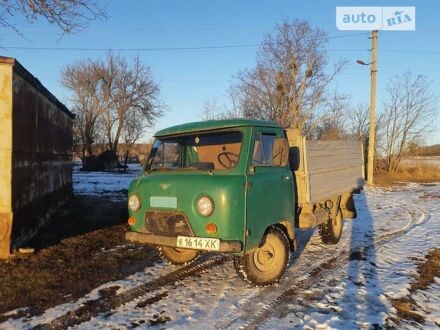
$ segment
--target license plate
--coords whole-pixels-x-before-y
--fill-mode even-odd
[[[196,249],[212,251],[219,251],[220,247],[220,241],[219,239],[211,238],[191,237],[185,236],[178,236],[177,239],[177,247],[193,249]]]

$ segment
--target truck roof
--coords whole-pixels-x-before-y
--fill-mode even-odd
[[[215,130],[228,128],[248,126],[254,126],[273,127],[280,128],[280,126],[274,122],[261,120],[251,119],[226,119],[224,120],[213,120],[194,122],[178,125],[166,128],[159,131],[155,134],[155,137],[162,137],[170,135],[176,135],[190,133],[195,132]]]

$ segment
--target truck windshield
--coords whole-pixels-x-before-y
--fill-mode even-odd
[[[242,132],[232,131],[227,132],[205,133],[198,133],[177,137],[171,137],[159,138],[154,143],[146,167],[146,171],[163,170],[225,170],[233,168],[237,166],[239,160],[242,142]]]

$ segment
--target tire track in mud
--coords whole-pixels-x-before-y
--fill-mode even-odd
[[[269,313],[273,313],[279,303],[287,298],[298,294],[300,290],[304,290],[316,283],[318,279],[318,275],[322,275],[326,270],[330,271],[329,267],[335,267],[339,264],[343,265],[346,261],[341,262],[340,257],[344,254],[348,253],[348,241],[346,241],[343,247],[339,250],[337,254],[330,257],[322,261],[307,274],[297,278],[294,285],[283,291],[274,299],[270,303],[266,305],[263,311],[254,316],[253,320],[258,320],[260,314],[269,316]],[[230,327],[234,322],[247,315],[255,315],[255,301],[264,300],[268,290],[271,290],[271,286],[248,298],[242,305],[209,328],[212,329],[222,329]]]
[[[251,297],[242,305],[209,328],[214,329],[222,329],[230,327],[241,318],[247,315],[254,315],[246,323],[240,326],[240,329],[255,329],[262,324],[272,315],[284,308],[286,302],[292,303],[292,298],[297,297],[303,292],[307,290],[317,283],[324,277],[334,272],[349,262],[348,250],[349,240],[347,240],[342,247],[338,249],[337,254],[330,257],[321,262],[306,275],[300,278],[292,285],[267,304],[261,311],[255,314],[255,300],[263,300],[266,293],[266,289]],[[414,205],[413,208],[421,213],[417,216],[415,211],[405,207],[401,208],[410,216],[410,220],[403,228],[387,233],[382,234],[375,239],[371,246],[381,247],[390,241],[406,234],[414,228],[423,224],[431,218],[430,213]],[[345,254],[347,258],[342,258]]]
[[[115,294],[119,287],[111,287],[107,288],[101,292],[101,297],[95,300],[88,301],[78,308],[71,311],[55,319],[49,323],[37,325],[34,329],[64,329],[85,322],[98,315],[112,310],[148,293],[156,291],[163,288],[163,286],[173,284],[181,280],[194,275],[202,273],[212,268],[223,264],[230,259],[228,256],[220,255],[184,266],[174,271],[136,287],[127,290],[119,294]],[[157,298],[160,300],[164,296]],[[152,297],[153,301],[155,297]]]
[[[185,266],[146,283],[130,289],[117,295],[116,290],[102,293],[100,298],[86,302],[84,305],[46,324],[39,324],[36,329],[62,329],[83,323],[100,314],[104,314],[141,296],[162,289],[164,285],[169,285],[196,274],[203,273],[211,268],[224,264],[230,257],[222,255],[213,257],[207,260],[202,259],[195,263]],[[265,322],[271,315],[280,311],[286,301],[292,302],[292,298],[297,296],[321,280],[324,276],[333,272],[349,262],[348,258],[350,241],[346,239],[338,248],[333,255],[323,260],[303,275],[294,279],[294,284],[282,291],[259,312],[255,315],[255,301],[264,301],[270,288],[260,291],[246,298],[240,306],[210,327],[216,329],[229,327],[245,316],[254,315],[241,327],[253,329]],[[410,221],[401,229],[380,235],[374,240],[374,244],[380,246],[394,239],[404,235],[411,230],[429,220],[430,214],[415,206],[413,210],[401,207],[410,217]],[[162,292],[155,296],[146,300],[152,299],[153,304],[157,296],[158,300],[165,297]],[[418,215],[413,211],[419,211],[422,216]],[[180,287],[176,286],[173,290]]]
[[[404,235],[414,228],[423,224],[428,221],[431,217],[430,213],[414,205],[412,206],[421,213],[421,218],[417,220],[415,212],[405,207],[401,208],[410,216],[411,220],[407,225],[400,229],[389,233],[382,234],[375,240],[375,244],[382,245],[383,241],[387,242],[393,239],[400,237]]]

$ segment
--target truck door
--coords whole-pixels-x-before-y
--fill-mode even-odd
[[[274,223],[285,220],[294,221],[293,175],[288,166],[275,166],[274,161],[273,148],[276,138],[283,138],[282,131],[276,129],[266,128],[256,128],[254,133],[253,140],[253,145],[247,179],[247,219],[246,224],[247,228],[246,250],[254,248],[258,245],[267,227]]]

